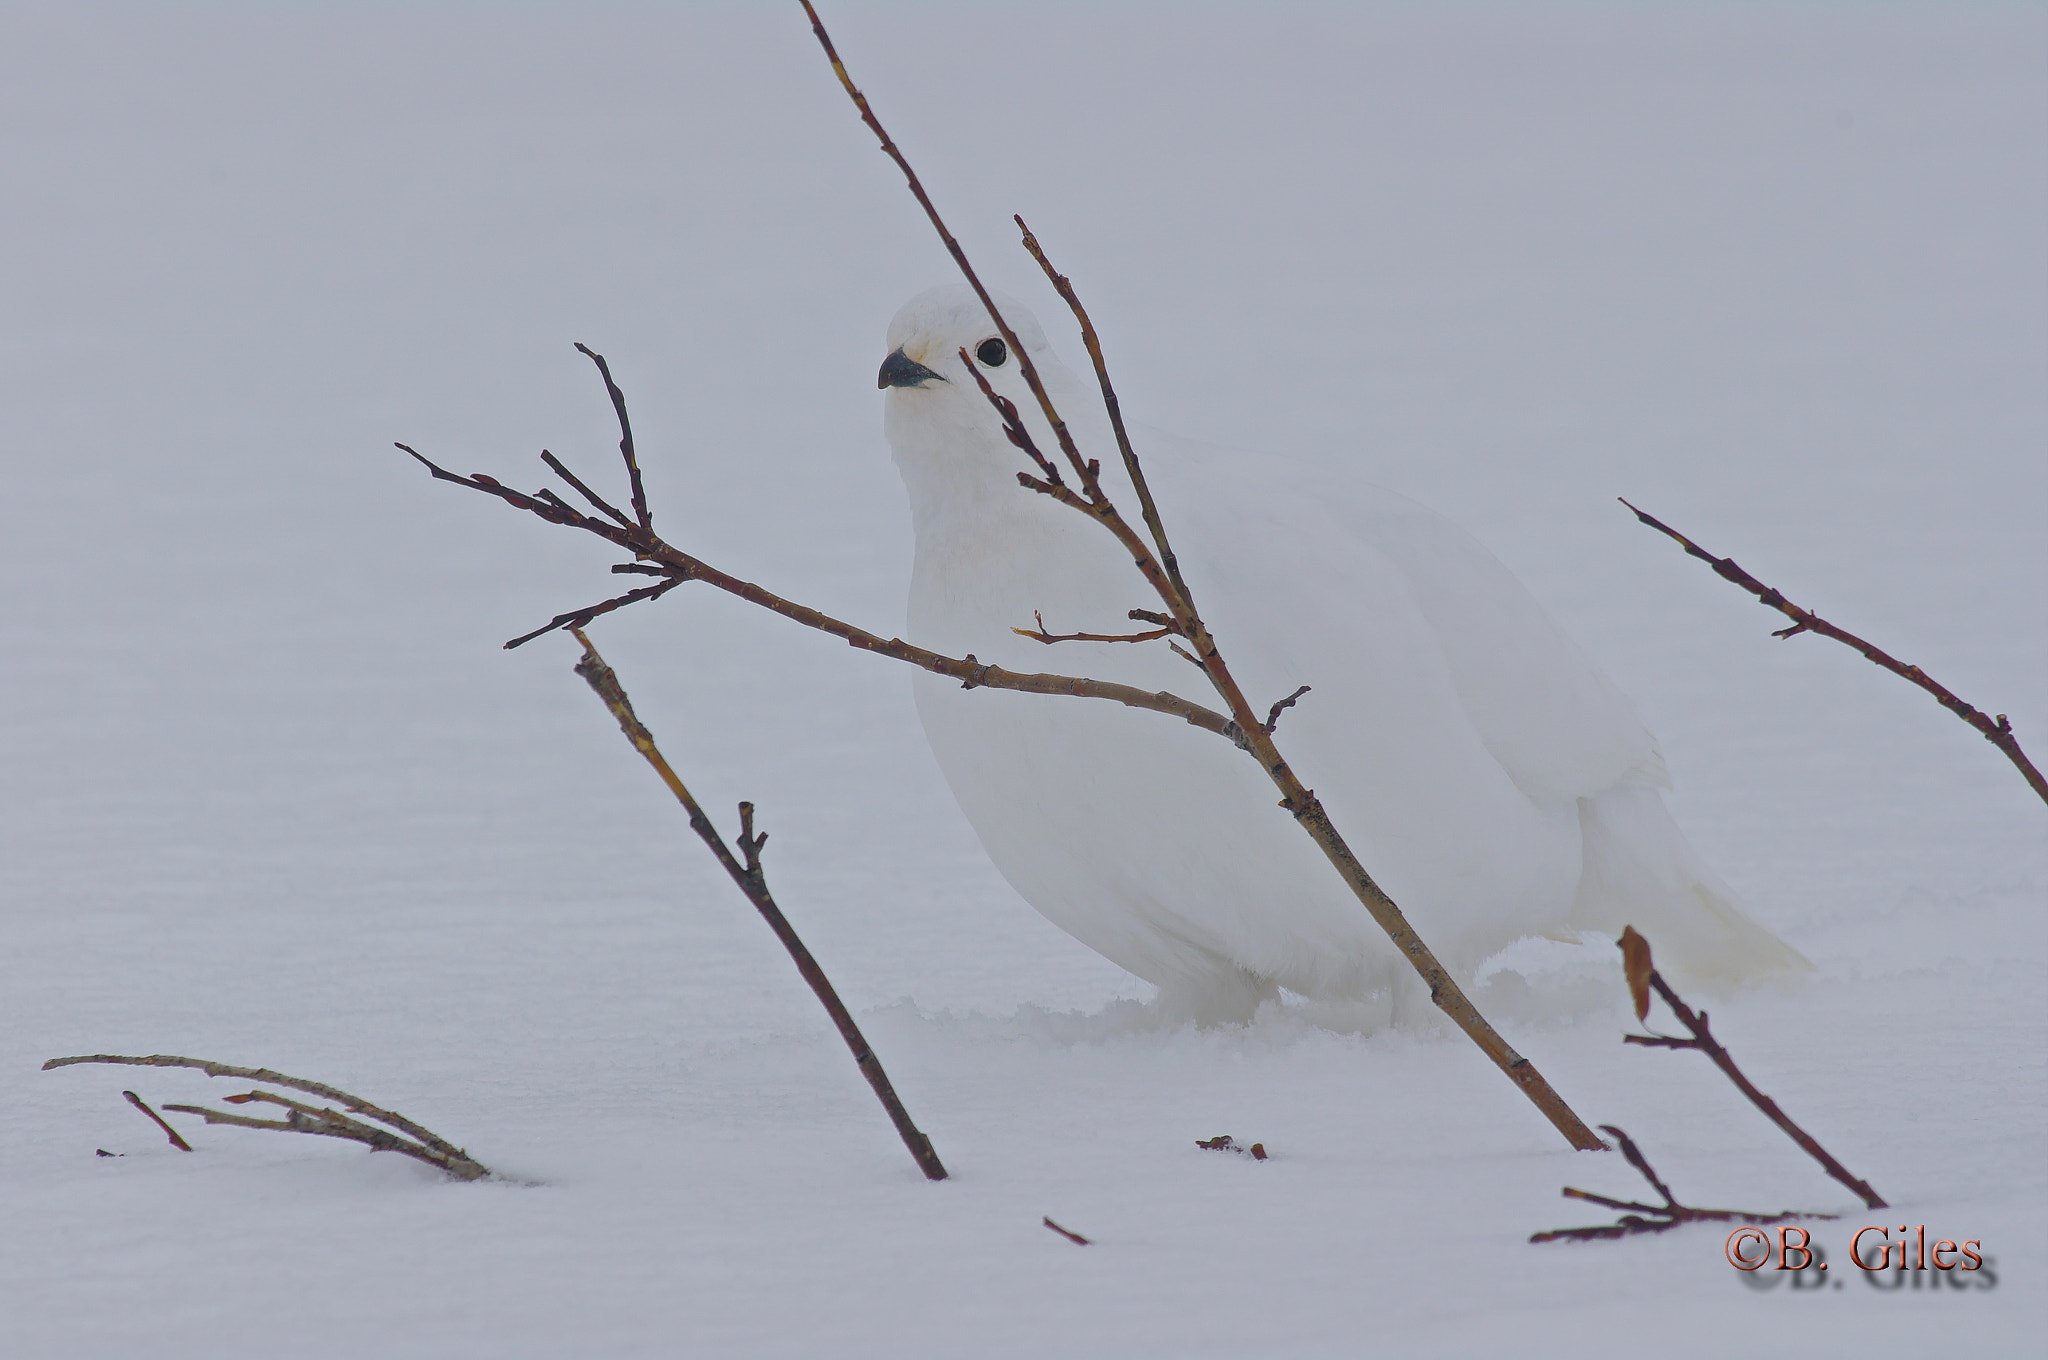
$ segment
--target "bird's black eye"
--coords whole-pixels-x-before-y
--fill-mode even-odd
[[[990,338],[978,345],[975,351],[976,357],[982,365],[992,368],[1003,366],[1008,356],[1008,351],[1003,341],[999,338]]]

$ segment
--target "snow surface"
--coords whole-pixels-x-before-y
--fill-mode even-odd
[[[2047,21],[2040,6],[831,7],[841,49],[997,284],[1037,298],[1006,218],[1021,209],[1089,296],[1135,417],[1218,442],[1355,448],[1358,470],[1459,520],[1506,560],[1641,706],[1675,770],[1679,821],[1759,917],[1821,965],[1800,991],[1715,1005],[1715,1025],[1757,1080],[1896,1206],[1867,1216],[1693,1055],[1623,1048],[1620,1000],[1595,1013],[1545,1021],[1503,975],[1488,1005],[1585,1116],[1629,1128],[1691,1203],[1846,1212],[1814,1230],[1839,1264],[1855,1226],[1906,1222],[1985,1243],[1995,1289],[1754,1291],[1723,1263],[1713,1227],[1618,1243],[1530,1247],[1529,1231],[1601,1219],[1556,1189],[1641,1193],[1619,1157],[1573,1153],[1459,1039],[1329,1031],[1298,1010],[1207,1033],[1152,1024],[1143,987],[1042,922],[989,869],[924,752],[901,668],[687,588],[598,629],[647,719],[709,806],[760,803],[774,883],[956,1176],[922,1183],[791,968],[573,675],[569,643],[496,644],[613,587],[605,552],[428,479],[389,442],[536,485],[540,445],[609,474],[610,414],[572,339],[607,351],[630,395],[662,527],[718,564],[888,633],[899,625],[910,537],[872,383],[889,312],[948,266],[786,6],[11,6],[0,10],[0,435],[7,501],[0,564],[0,1355],[797,1356],[2022,1353],[2045,1323],[2044,810],[1996,752],[1919,694],[1821,639],[1773,640],[1773,617],[1627,517],[1620,493],[1997,712],[2046,756]],[[197,1074],[38,1065],[81,1051],[180,1052],[280,1068],[362,1091],[464,1143],[505,1179],[466,1187],[336,1142],[206,1128],[179,1154],[119,1099],[196,1100],[235,1089]],[[1273,1150],[1263,1165],[1191,1146],[1220,1132]]]

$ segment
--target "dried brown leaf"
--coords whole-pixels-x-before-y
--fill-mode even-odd
[[[1652,953],[1649,941],[1631,926],[1627,926],[1617,943],[1622,953],[1625,972],[1636,1016],[1639,1021],[1646,1019],[1650,1001],[1650,976],[1653,969]]]

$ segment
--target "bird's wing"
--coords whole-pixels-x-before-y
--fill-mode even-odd
[[[1182,523],[1192,587],[1203,596],[1203,576],[1231,581],[1209,608],[1227,656],[1244,655],[1276,699],[1294,686],[1384,665],[1374,649],[1423,645],[1412,624],[1389,639],[1351,603],[1353,582],[1373,581],[1379,594],[1394,574],[1424,625],[1476,736],[1519,788],[1538,801],[1593,796],[1616,786],[1663,787],[1668,781],[1658,746],[1627,700],[1503,564],[1458,526],[1405,497],[1355,479],[1332,476],[1314,460],[1287,464],[1146,429],[1140,450],[1172,524]]]

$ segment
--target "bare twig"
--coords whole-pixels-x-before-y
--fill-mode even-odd
[[[1095,634],[1091,633],[1051,634],[1045,628],[1041,612],[1034,610],[1033,615],[1036,625],[1034,629],[1012,628],[1013,633],[1048,645],[1061,642],[1077,641],[1134,643],[1154,640],[1171,635],[1174,631],[1171,625],[1133,634]]]
[[[219,1124],[332,1137],[365,1145],[374,1151],[391,1151],[416,1159],[462,1179],[478,1179],[487,1173],[478,1168],[473,1175],[454,1167],[439,1153],[391,1133],[345,1117],[336,1111],[321,1109],[263,1092],[252,1092],[245,1095],[225,1098],[233,1104],[259,1098],[290,1107],[284,1120],[262,1120],[192,1105],[166,1104],[166,1110],[198,1114],[210,1125]]]
[[[394,444],[422,464],[435,478],[483,492],[546,521],[594,534],[646,560],[616,565],[613,570],[699,581],[801,624],[839,638],[857,649],[896,660],[960,681],[965,688],[988,687],[1031,693],[1101,699],[1173,717],[1219,735],[1229,734],[1230,718],[1167,691],[1151,692],[1132,686],[1058,674],[1014,672],[980,662],[971,655],[957,659],[893,638],[888,639],[745,582],[673,547],[650,531],[584,515],[521,493],[484,474],[465,477],[442,468],[408,445]],[[579,617],[580,611],[560,616],[530,637],[565,625]],[[616,607],[657,595],[637,593],[606,604]]]
[[[2020,748],[2006,714],[1986,715],[1925,674],[1918,666],[1902,663],[1873,644],[1788,601],[1777,589],[1765,585],[1729,558],[1716,557],[1674,529],[1619,497],[1641,522],[1675,540],[1687,554],[1708,562],[1716,574],[1746,590],[1761,602],[1793,620],[1793,626],[1773,633],[1783,640],[1804,632],[1813,632],[1833,639],[1855,650],[1871,662],[1921,688],[1997,747],[2012,763],[2037,795],[2048,802],[2048,780]]]
[[[1068,1230],[1046,1216],[1042,1220],[1044,1226],[1076,1245],[1091,1245],[1091,1239]]]
[[[1534,1243],[1564,1240],[1590,1240],[1660,1233],[1689,1222],[1705,1221],[1768,1224],[1804,1218],[1823,1219],[1835,1216],[1787,1211],[1772,1214],[1692,1207],[1678,1203],[1632,1139],[1620,1127],[1602,1124],[1599,1129],[1613,1137],[1630,1164],[1646,1179],[1664,1201],[1661,1205],[1619,1200],[1566,1186],[1561,1192],[1564,1197],[1626,1211],[1617,1223],[1546,1231],[1533,1234],[1529,1240]]]
[[[639,720],[614,671],[604,661],[581,628],[570,630],[585,651],[575,670],[599,696],[635,749],[642,755],[686,811],[691,826],[772,929],[827,1012],[923,1174],[932,1181],[947,1179],[947,1173],[926,1135],[916,1127],[860,1029],[820,967],[779,908],[767,886],[759,854],[768,836],[753,832],[753,804],[740,803],[742,859],[736,856],[659,750],[648,728]]]
[[[652,534],[653,528],[623,393],[614,380],[604,357],[579,342],[574,347],[592,360],[601,374],[618,420],[621,434],[619,447],[629,478],[631,502],[638,527]]]
[[[849,75],[810,0],[801,0],[817,40],[859,115],[897,166],[955,263],[1001,333],[1079,485],[1078,491],[1049,476],[1018,472],[1019,484],[1092,517],[1118,540],[1164,604],[1177,634],[1191,645],[1182,653],[1199,666],[1230,712],[1223,732],[1256,760],[1282,794],[1281,801],[1427,985],[1431,999],[1514,1082],[1575,1148],[1590,1150],[1606,1147],[1524,1056],[1516,1052],[1484,1017],[1344,841],[1313,792],[1299,781],[1238,685],[1177,569],[1163,529],[1126,433],[1097,343],[1089,345],[1120,447],[1154,541],[1149,543],[1131,527],[1101,488],[1098,463],[1083,458],[1028,352],[998,308],[911,167]],[[1043,475],[1050,460],[1034,448],[1014,405],[995,394],[972,361],[965,366],[1003,421],[1006,436],[1031,457]],[[1088,338],[1094,330],[1070,284],[1054,270],[1027,229],[1025,244],[1069,303]]]
[[[257,1101],[285,1105],[291,1112],[285,1121],[261,1121],[196,1106],[165,1104],[165,1110],[200,1114],[210,1123],[224,1123],[346,1138],[380,1150],[396,1151],[425,1162],[461,1180],[474,1180],[489,1176],[489,1170],[462,1150],[409,1119],[331,1086],[262,1068],[249,1068],[173,1055],[136,1056],[97,1054],[50,1059],[42,1067],[46,1070],[85,1063],[198,1069],[213,1077],[226,1076],[301,1091],[334,1102],[353,1114],[360,1114],[410,1136],[405,1139],[347,1117],[338,1111],[318,1109],[268,1092],[257,1091],[225,1098],[230,1104]],[[148,1109],[131,1093],[123,1092],[139,1108]]]
[[[1024,245],[1075,316],[1097,377],[1102,398],[1122,460],[1140,503],[1141,515],[1155,544],[1164,573],[1183,597],[1189,595],[1143,470],[1132,446],[1096,331],[1070,280],[1057,271],[1020,214],[1013,215]]]
[[[306,1104],[271,1092],[256,1090],[222,1099],[232,1105],[260,1102],[282,1106],[288,1111],[283,1121],[262,1120],[191,1105],[166,1105],[165,1109],[201,1115],[207,1123],[269,1129],[338,1138],[363,1144],[374,1151],[391,1151],[419,1160],[463,1179],[476,1179],[488,1173],[474,1163],[459,1170],[448,1157],[436,1150],[346,1116],[337,1111]]]
[[[1268,1155],[1262,1144],[1256,1142],[1248,1146],[1236,1144],[1230,1135],[1221,1135],[1207,1140],[1196,1140],[1196,1147],[1206,1150],[1227,1151],[1247,1156],[1258,1161],[1266,1160]]]
[[[545,625],[504,643],[504,649],[513,649],[557,629],[583,627],[599,616],[640,601],[655,599],[689,579],[679,575],[671,575],[659,584],[634,590],[623,595],[582,609],[557,616]]]
[[[908,189],[925,212],[940,240],[989,314],[1010,351],[1018,358],[1021,370],[1067,458],[1077,472],[1084,472],[1085,464],[1050,399],[1030,356],[978,277],[964,251],[945,224],[906,157],[889,136],[860,90],[855,86],[810,0],[800,0],[832,69],[866,125],[877,137],[883,152],[893,160],[905,178]]]
[[[1676,994],[1654,968],[1649,943],[1630,925],[1619,940],[1633,993],[1639,976],[1665,1003],[1692,1036],[1688,1039],[1656,1035],[1623,1035],[1625,1043],[1648,1047],[1695,1049],[1706,1054],[1759,1110],[1823,1167],[1829,1175],[1862,1198],[1871,1209],[1888,1207],[1867,1182],[1854,1176],[1803,1129],[1786,1116],[1775,1101],[1758,1090],[1737,1067],[1730,1054],[1711,1034],[1706,1011],[1695,1012]],[[1636,1002],[1638,1020],[1647,1016],[1647,998]]]
[[[637,527],[623,513],[595,493],[574,473],[549,451],[543,449],[540,456],[544,463],[554,470],[593,506],[627,529]],[[608,382],[608,390],[614,390],[616,385]],[[622,429],[627,427],[622,422]]]
[[[194,1151],[188,1142],[135,1092],[131,1090],[125,1090],[121,1093],[129,1103],[153,1122],[164,1132],[172,1146],[182,1151],[189,1152]]]
[[[1298,687],[1294,692],[1272,705],[1263,727],[1266,733],[1271,734],[1276,731],[1280,715],[1285,710],[1295,706],[1300,698],[1311,691],[1311,686],[1305,684]]]

